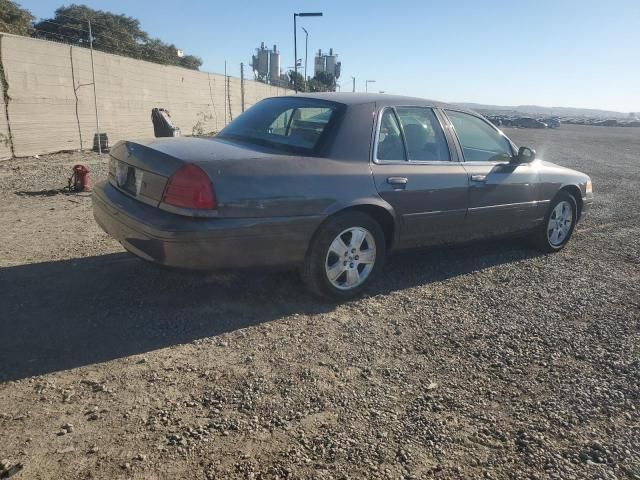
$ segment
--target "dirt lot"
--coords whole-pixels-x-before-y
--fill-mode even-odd
[[[0,162],[0,458],[15,478],[70,479],[103,478],[562,478],[640,479],[640,129],[564,126],[558,130],[508,130],[515,142],[533,146],[542,157],[592,175],[597,202],[563,253],[541,256],[515,240],[395,256],[366,298],[338,305],[323,304],[308,296],[294,273],[245,273],[234,275],[195,275],[165,271],[129,256],[93,223],[89,196],[60,194],[72,164],[87,161],[95,181],[106,176],[106,158],[91,154],[64,154]]]

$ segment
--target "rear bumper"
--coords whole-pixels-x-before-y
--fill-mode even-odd
[[[293,266],[302,262],[313,233],[325,217],[317,216],[261,218],[194,218],[173,214],[145,204],[119,191],[107,182],[101,182],[94,187],[92,198],[94,217],[103,230],[122,244],[125,249],[142,258],[167,266],[203,270],[215,270],[240,268]]]

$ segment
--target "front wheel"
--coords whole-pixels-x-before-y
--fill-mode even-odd
[[[532,240],[535,247],[544,252],[555,252],[561,250],[568,242],[571,237],[577,221],[577,204],[575,199],[572,195],[565,191],[560,191],[552,201],[543,223],[535,233]]]
[[[386,256],[385,234],[377,221],[365,213],[354,211],[336,215],[321,226],[311,243],[302,268],[303,279],[312,292],[324,298],[343,299],[355,297],[363,291],[382,267]]]

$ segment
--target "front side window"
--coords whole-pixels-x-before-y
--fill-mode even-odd
[[[406,161],[406,157],[404,147],[402,136],[399,123],[392,108],[385,109],[381,119],[377,147],[377,159],[382,160]]]
[[[403,129],[405,138],[409,161],[450,161],[449,150],[441,127],[432,109],[419,107],[397,107],[396,111]]]
[[[476,116],[460,112],[447,110],[446,113],[454,127],[463,151],[465,161],[510,161],[513,154],[509,141],[496,130],[481,119]]]
[[[335,120],[340,108],[336,103],[312,99],[282,97],[266,99],[258,103],[230,123],[218,134],[218,138],[234,140],[260,145],[297,153],[311,153],[319,148],[330,126]]]

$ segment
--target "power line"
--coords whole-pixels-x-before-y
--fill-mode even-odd
[[[91,20],[92,25],[96,25],[106,29],[111,28],[102,23],[102,20],[97,19],[95,16],[89,16],[82,18],[74,17],[56,12],[55,17],[62,17],[82,23],[86,23]]]
[[[60,12],[55,12],[55,16],[57,17],[59,16],[67,18],[78,21],[79,19],[77,17],[73,17],[59,13]],[[86,19],[81,20],[84,21],[86,21]]]
[[[61,37],[66,38],[70,40],[74,43],[89,43],[89,39],[82,37],[73,37],[58,32],[36,28],[32,28],[35,32],[39,32],[42,34]],[[97,40],[107,40],[114,43],[120,47],[126,47],[138,44],[134,41],[130,44],[123,43],[114,36],[103,34],[98,35],[94,35],[93,38],[94,42]],[[97,49],[100,49],[100,44],[98,44]],[[87,35],[88,35],[88,31],[84,31]],[[40,36],[35,38],[41,38]]]
[[[63,17],[83,24],[90,21],[92,25],[100,27],[100,29],[110,30],[111,26],[106,25],[94,17],[90,17],[80,18],[67,15],[56,12],[56,17]],[[88,30],[76,26],[63,24],[52,20],[41,19],[42,22],[46,22],[58,25],[62,27],[66,27],[76,29],[88,33]],[[97,35],[95,35],[95,28],[94,33],[93,40],[109,38],[120,45],[122,45],[122,43],[114,37],[110,35],[101,32]],[[132,44],[140,45],[137,39],[132,34],[131,39]]]
[[[89,32],[85,29],[81,28],[74,25],[66,24],[64,24],[50,20],[45,19],[41,19],[39,23],[48,23],[58,25],[64,28],[69,28],[77,30],[84,32]]]
[[[90,20],[94,23],[98,22],[92,18],[87,17],[83,18],[79,18],[70,16],[57,12],[55,13],[56,17],[63,17],[80,22],[84,23]]]
[[[77,38],[70,37],[66,35],[56,32],[55,32],[34,28],[33,30],[37,32],[41,32],[44,34],[49,35],[53,35],[61,37],[67,38],[75,42],[77,41]],[[35,38],[39,38],[41,37],[37,37]]]

